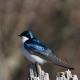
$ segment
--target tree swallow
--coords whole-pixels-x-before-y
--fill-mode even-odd
[[[30,30],[27,30],[23,32],[19,35],[22,39],[22,48],[23,52],[27,59],[31,61],[31,62],[35,64],[35,63],[42,64],[47,63],[48,62],[53,63],[59,66],[70,69],[74,70],[74,68],[63,61],[51,50],[39,40],[36,38]]]

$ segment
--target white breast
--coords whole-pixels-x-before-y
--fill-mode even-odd
[[[32,63],[36,63],[36,62],[40,64],[43,64],[47,62],[47,61],[33,54],[30,54],[24,47],[23,42],[22,45],[23,52],[27,59],[31,61]]]

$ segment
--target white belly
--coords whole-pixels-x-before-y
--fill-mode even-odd
[[[23,47],[23,52],[27,59],[31,61],[32,63],[36,63],[36,62],[40,64],[43,64],[47,62],[47,61],[33,54],[30,54],[23,46],[22,49]]]

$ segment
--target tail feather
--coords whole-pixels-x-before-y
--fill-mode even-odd
[[[57,65],[62,67],[67,68],[71,70],[75,70],[74,67],[71,66],[66,63],[57,57],[52,54],[49,54],[47,58],[47,61],[48,59],[51,63],[52,62]]]
[[[53,60],[53,63],[59,66],[67,68],[71,70],[75,70],[74,67],[73,67],[69,65],[60,59],[58,58],[55,60]]]

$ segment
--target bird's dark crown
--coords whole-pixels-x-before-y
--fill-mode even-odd
[[[28,38],[34,38],[34,37],[33,33],[29,30],[25,30],[27,31],[23,31],[19,36],[21,37],[24,36]]]

